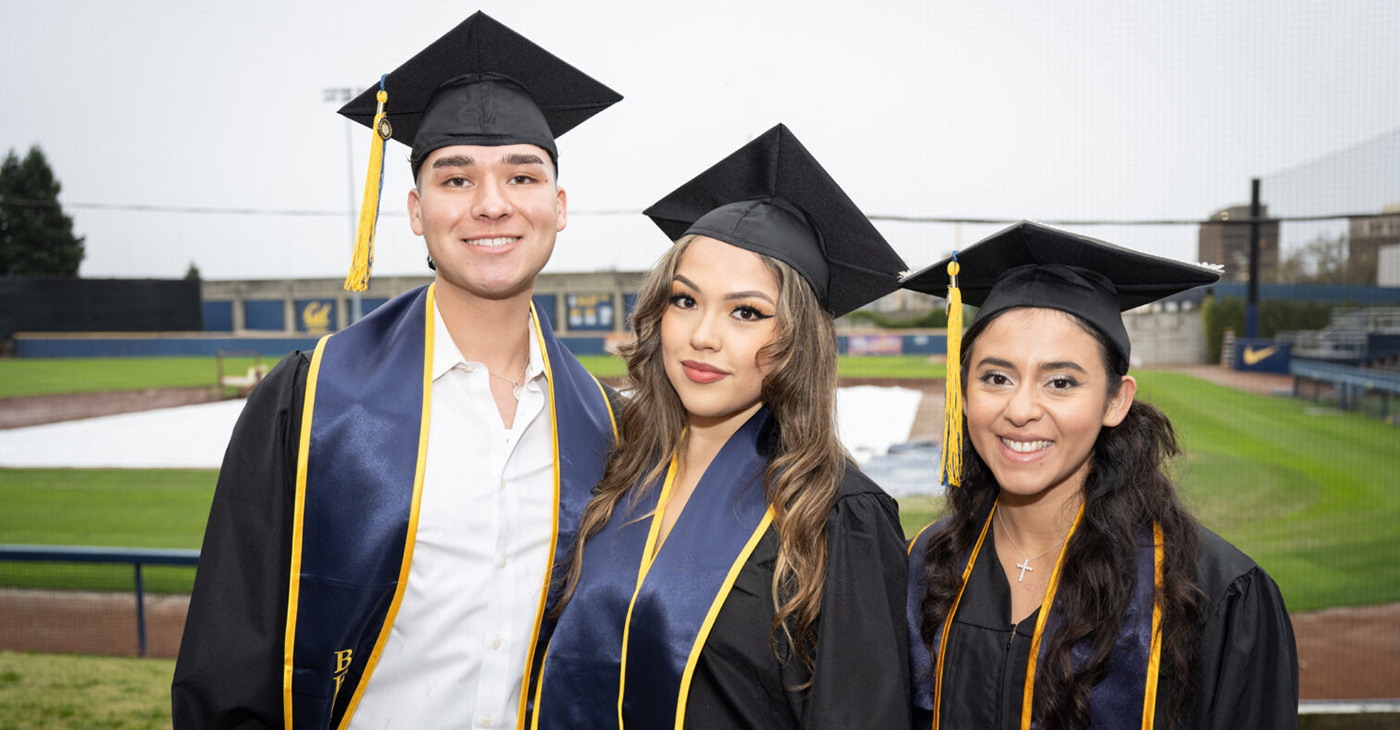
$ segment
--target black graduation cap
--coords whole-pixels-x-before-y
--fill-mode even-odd
[[[643,211],[674,241],[688,234],[702,235],[781,260],[795,268],[809,282],[823,307],[837,317],[900,288],[898,275],[907,266],[865,216],[785,125],[777,125]]]
[[[339,113],[374,130],[369,167],[350,272],[345,281],[346,290],[365,291],[372,263],[385,144],[393,137],[411,146],[410,159],[415,171],[433,150],[456,144],[499,146],[525,143],[543,148],[557,167],[558,156],[554,139],[621,99],[620,95],[483,13],[478,11],[344,106]]]
[[[963,441],[961,393],[962,301],[980,307],[973,324],[1006,310],[1019,307],[1049,308],[1075,314],[1105,334],[1118,354],[1120,374],[1125,373],[1129,363],[1130,343],[1121,312],[1194,287],[1214,283],[1222,274],[1209,266],[1184,263],[1123,248],[1103,241],[1023,220],[903,279],[904,288],[949,298],[948,350],[941,476],[942,483],[958,487],[962,468]]]
[[[1128,362],[1131,347],[1120,313],[1190,288],[1215,283],[1222,273],[1205,265],[1189,264],[1143,253],[1086,236],[1023,220],[905,278],[905,288],[945,297],[949,286],[948,264],[956,259],[959,265],[957,280],[963,302],[980,307],[974,322],[1014,307],[1038,307],[1055,309],[1078,315],[1107,335],[1122,357],[1122,366]]]
[[[418,162],[435,149],[456,144],[496,146],[523,143],[541,146],[557,162],[556,138],[621,99],[620,95],[487,15],[478,11],[382,79],[387,98],[384,111],[392,127],[392,137],[412,146],[411,160]],[[342,115],[371,128],[375,122],[378,83],[339,109]]]

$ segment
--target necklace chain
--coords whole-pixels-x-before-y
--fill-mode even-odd
[[[1013,546],[1021,556],[1022,562],[1015,565],[1020,571],[1018,578],[1018,583],[1023,582],[1024,576],[1027,571],[1033,572],[1034,568],[1030,564],[1031,561],[1041,558],[1064,543],[1068,536],[1068,534],[1049,548],[1036,556],[1032,558],[1027,558],[1008,530],[1001,515],[1001,511],[997,509],[996,514],[998,522],[1006,536]]]
[[[485,368],[489,375],[493,376],[510,383],[513,387],[512,393],[515,398],[519,400],[522,386],[528,366],[528,358],[526,362],[522,367],[519,381],[515,380],[491,371],[489,368]]]

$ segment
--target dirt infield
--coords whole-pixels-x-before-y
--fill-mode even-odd
[[[134,593],[121,593],[19,589],[0,589],[0,650],[30,652],[128,656],[138,656],[139,638]],[[177,652],[189,604],[189,595],[148,595],[145,599],[145,616],[147,636],[147,656],[173,658]]]
[[[11,429],[79,419],[209,402],[217,400],[209,387],[192,387],[188,388],[168,388],[98,393],[28,396],[0,399],[0,429]]]
[[[1299,650],[1302,699],[1368,699],[1400,696],[1400,630],[1400,603],[1376,606],[1336,608],[1292,615]],[[0,650],[101,655],[136,656],[138,646],[134,595],[125,593],[0,589]],[[175,657],[188,607],[189,596],[146,596],[148,657]]]

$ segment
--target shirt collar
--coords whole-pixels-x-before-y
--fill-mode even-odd
[[[435,301],[433,316],[434,335],[432,377],[435,381],[459,364],[485,368],[482,363],[466,361],[447,329]],[[528,318],[529,337],[529,360],[526,368],[525,381],[526,387],[538,378],[546,375],[546,371],[533,316]]]

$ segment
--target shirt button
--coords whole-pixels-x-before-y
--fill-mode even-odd
[[[493,722],[491,717],[486,716],[481,719],[480,724],[482,728],[488,728],[492,726]]]
[[[497,563],[499,567],[504,568],[507,564],[507,557],[503,555],[498,558]]]
[[[502,645],[502,641],[500,637],[496,637],[492,639],[491,646],[494,648],[499,649]]]
[[[504,491],[507,487],[507,483],[505,478],[500,479],[500,489]]]

